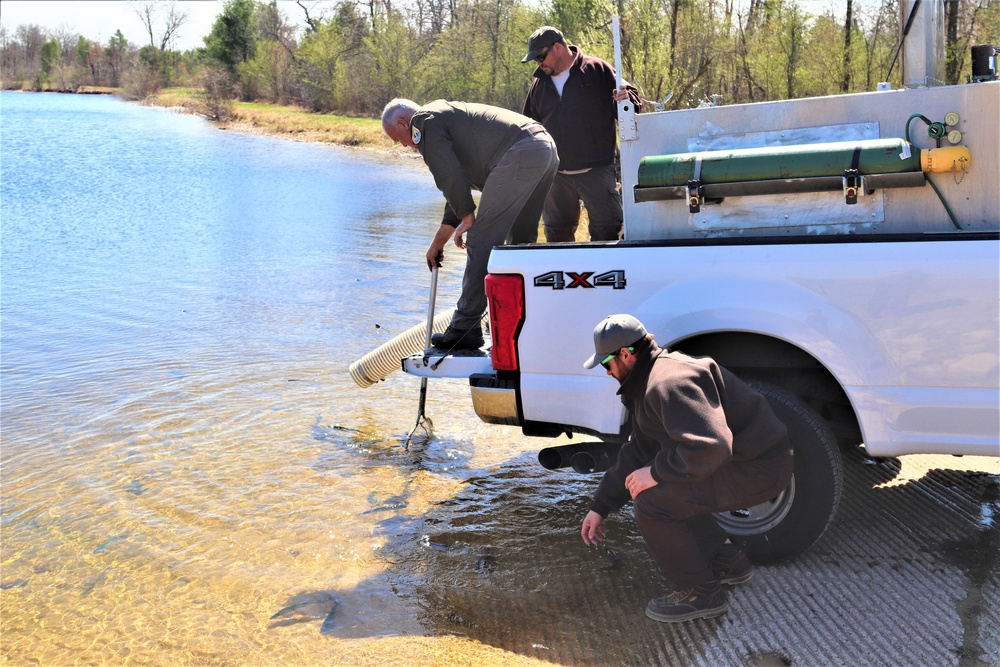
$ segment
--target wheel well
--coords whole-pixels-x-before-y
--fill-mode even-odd
[[[765,335],[735,332],[724,332],[696,336],[676,342],[669,347],[693,356],[709,356],[745,381],[759,381],[779,386],[799,397],[817,412],[828,424],[842,446],[861,444],[862,436],[857,417],[846,394],[834,376],[810,354],[791,344]]]

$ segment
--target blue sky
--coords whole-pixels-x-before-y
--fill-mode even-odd
[[[0,23],[12,33],[19,24],[36,24],[53,31],[63,28],[93,40],[104,42],[119,28],[129,42],[145,46],[149,41],[148,34],[132,3],[122,0],[0,0]],[[188,14],[188,19],[176,34],[174,49],[185,50],[205,45],[202,38],[209,33],[216,17],[222,12],[223,0],[176,0],[175,6]],[[302,14],[301,9],[289,0],[279,2],[286,15],[297,21]],[[160,36],[154,19],[154,30],[158,41]],[[166,9],[160,9],[165,15]]]

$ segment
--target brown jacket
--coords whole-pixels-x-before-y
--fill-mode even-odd
[[[616,464],[604,474],[591,509],[604,516],[625,504],[630,498],[624,486],[626,477],[639,468],[651,465],[651,474],[658,483],[682,484],[705,480],[728,464],[749,461],[774,454],[773,448],[787,447],[787,428],[774,414],[766,399],[710,358],[696,358],[662,349],[651,341],[649,347],[638,349],[636,364],[618,392],[632,411],[634,434],[621,450]]]

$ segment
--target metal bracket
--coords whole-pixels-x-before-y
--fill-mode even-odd
[[[846,204],[853,205],[858,203],[858,195],[859,191],[863,191],[864,185],[864,179],[859,174],[857,169],[845,169],[843,179],[843,188]]]
[[[689,213],[694,214],[700,212],[702,203],[704,198],[704,192],[701,180],[702,160],[700,153],[695,159],[693,174],[693,178],[687,182],[685,191],[686,197],[689,207]]]
[[[637,139],[637,130],[635,118],[635,110],[631,100],[627,99],[622,101],[618,102],[618,120],[619,136],[622,141],[631,141]]]
[[[700,180],[689,180],[685,188],[685,193],[689,208],[689,212],[693,214],[700,212],[703,199],[703,188]]]

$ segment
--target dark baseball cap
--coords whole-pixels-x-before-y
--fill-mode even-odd
[[[552,45],[558,42],[564,42],[563,33],[558,29],[551,26],[542,26],[532,33],[528,41],[528,52],[521,62],[526,63],[535,59],[543,49]]]
[[[584,362],[583,367],[589,369],[595,367],[608,356],[617,352],[622,348],[632,346],[647,335],[644,325],[633,316],[626,314],[609,315],[595,327],[593,334],[594,340],[595,354]]]

